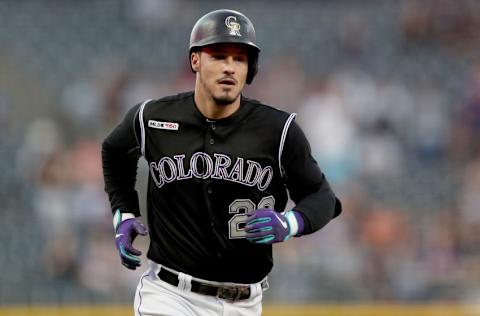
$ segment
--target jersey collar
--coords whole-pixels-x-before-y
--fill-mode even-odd
[[[242,94],[241,97],[240,105],[239,109],[232,114],[227,117],[221,119],[215,120],[209,119],[204,116],[198,109],[195,103],[194,98],[193,92],[191,96],[192,105],[194,109],[194,113],[195,117],[206,124],[210,124],[214,123],[218,125],[223,125],[234,124],[242,121],[246,116],[251,109],[251,105]]]

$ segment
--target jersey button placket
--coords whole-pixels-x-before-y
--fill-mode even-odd
[[[212,134],[214,133],[211,132],[210,135],[209,143],[210,145],[214,145],[215,143],[215,141]],[[216,129],[216,125],[213,123],[210,124],[211,131],[213,131],[217,130]]]

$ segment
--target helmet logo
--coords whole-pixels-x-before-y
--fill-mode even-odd
[[[241,36],[240,29],[240,24],[235,21],[237,20],[235,16],[228,16],[225,20],[225,25],[229,28],[230,32],[229,33],[230,35]]]

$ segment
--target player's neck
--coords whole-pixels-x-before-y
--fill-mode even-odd
[[[209,96],[207,97],[196,89],[194,96],[195,103],[198,109],[203,116],[209,119],[216,120],[225,118],[233,114],[239,109],[241,100],[240,96],[230,104],[218,104],[214,99]]]

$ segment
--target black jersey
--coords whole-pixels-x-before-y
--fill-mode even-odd
[[[263,207],[284,211],[288,199],[287,188],[296,205],[294,209],[302,214],[305,220],[304,235],[318,230],[341,212],[341,206],[312,156],[309,145],[303,133],[294,120],[295,116],[242,96],[240,108],[226,119],[209,120],[200,113],[195,105],[193,91],[156,100],[146,101],[132,108],[123,120],[104,141],[102,151],[105,182],[113,210],[140,215],[137,194],[134,189],[138,157],[142,155],[149,164],[149,177],[147,200],[148,223],[151,241],[147,257],[155,262],[202,279],[225,282],[252,283],[262,280],[272,269],[272,246],[252,243],[245,239],[244,225],[247,213]]]

